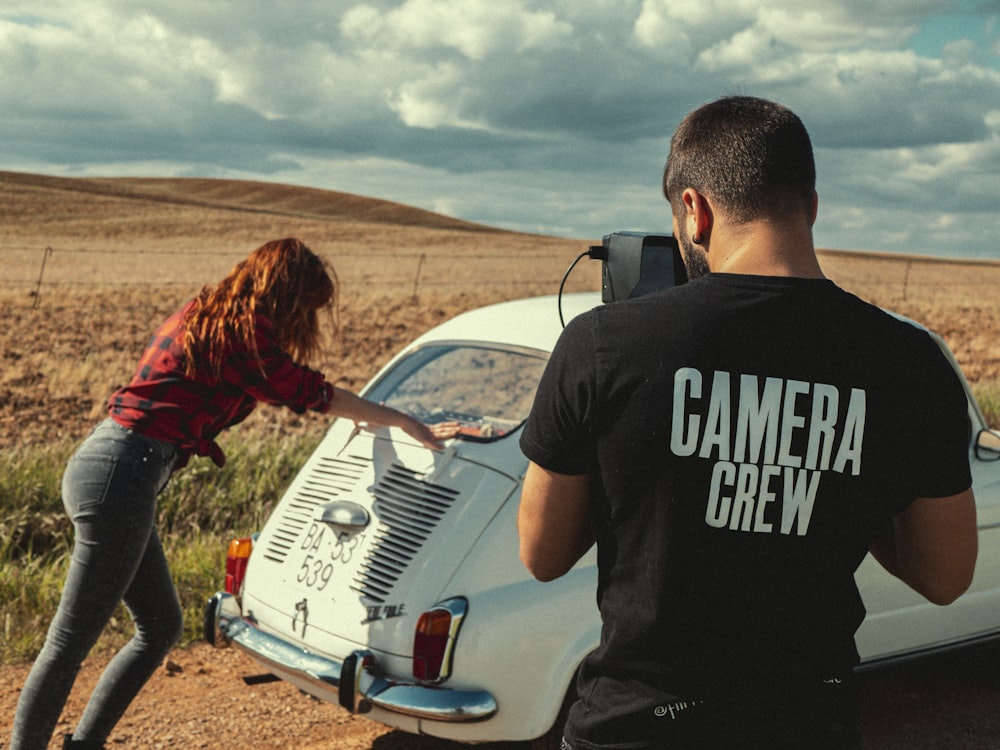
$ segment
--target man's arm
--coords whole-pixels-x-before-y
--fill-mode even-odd
[[[589,514],[590,486],[590,475],[568,475],[551,472],[530,461],[524,481],[518,515],[518,528],[521,560],[533,576],[540,581],[550,581],[567,573],[594,543]]]
[[[950,604],[968,589],[973,577],[978,550],[978,535],[974,495],[971,488],[956,495],[943,498],[917,498],[910,506],[895,517],[892,531],[872,544],[871,553],[883,567],[933,603],[941,605]]]

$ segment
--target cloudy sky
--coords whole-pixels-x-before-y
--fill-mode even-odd
[[[815,236],[819,246],[969,257],[1000,258],[1000,0],[427,0],[47,0],[4,0],[0,12],[0,169],[68,176],[200,176],[266,180],[325,188],[385,198],[504,228],[589,239],[617,230],[669,231],[669,214],[658,188],[670,133],[688,110],[724,94],[741,93],[773,98],[792,107],[808,125],[817,153],[821,210]]]

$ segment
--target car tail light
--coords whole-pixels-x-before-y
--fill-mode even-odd
[[[415,631],[413,657],[413,675],[415,679],[426,682],[442,682],[451,674],[451,662],[455,643],[459,629],[468,607],[465,599],[453,599],[442,603],[422,613],[418,619]]]
[[[228,548],[226,566],[225,591],[235,596],[239,595],[242,586],[249,557],[252,551],[253,543],[251,538],[238,538],[231,541]]]

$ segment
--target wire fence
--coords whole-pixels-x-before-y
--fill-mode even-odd
[[[161,250],[114,248],[0,245],[3,271],[0,275],[0,292],[9,297],[25,297],[34,308],[53,298],[68,302],[68,298],[101,289],[182,287],[194,289],[221,279],[247,253],[243,250],[205,252],[197,249]],[[520,252],[514,259],[500,254],[443,249],[439,251],[337,251],[334,265],[339,278],[348,291],[363,289],[366,293],[405,294],[415,295],[432,291],[474,291],[481,288],[523,290],[526,294],[555,293],[572,259],[549,252]],[[578,271],[570,290],[599,289],[599,272]]]
[[[121,247],[80,247],[16,245],[1,245],[0,293],[36,307],[55,298],[65,304],[100,289],[185,288],[194,291],[223,277],[246,253],[245,249],[226,250],[191,248],[165,250]],[[509,297],[554,293],[574,258],[569,243],[566,254],[549,250],[545,252],[521,251],[514,255],[453,248],[423,249],[337,250],[334,264],[346,292],[418,295],[422,293],[475,292],[486,288],[505,290]],[[1000,279],[1000,260],[965,260],[845,251],[821,251],[824,269],[836,282],[864,297],[877,300],[928,301],[946,296],[981,301],[993,298]],[[567,291],[600,289],[600,269],[596,263],[578,265],[570,276]]]

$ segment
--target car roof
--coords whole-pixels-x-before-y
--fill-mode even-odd
[[[550,353],[563,328],[572,318],[602,303],[600,292],[582,292],[559,295],[550,295],[514,300],[488,305],[462,313],[428,331],[411,343],[407,350],[437,342],[453,342],[462,341],[491,343],[531,348]],[[923,325],[905,316],[886,310],[888,314],[919,329],[928,331]]]
[[[563,321],[567,322],[577,315],[602,303],[599,291],[536,297],[493,304],[462,313],[434,328],[415,340],[408,349],[440,341],[462,341],[485,342],[531,348],[546,352],[551,351],[563,328],[560,318],[560,309]]]

